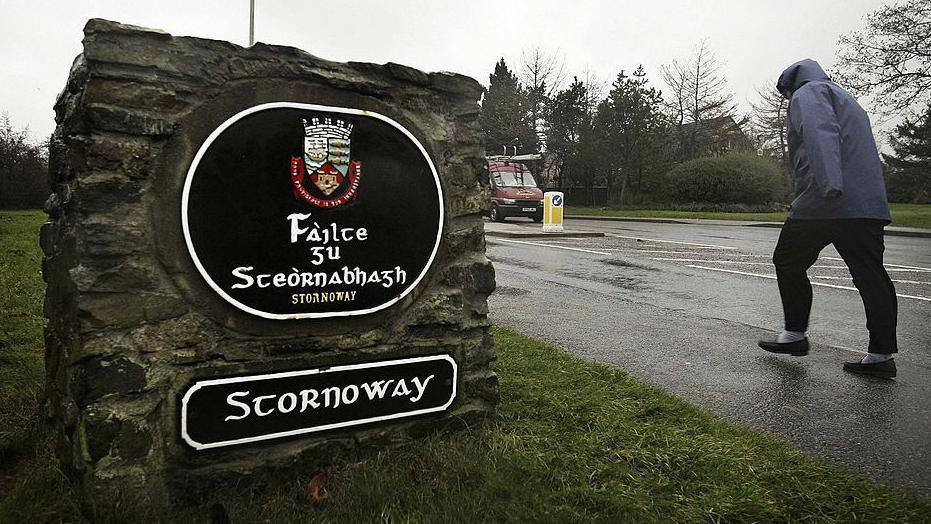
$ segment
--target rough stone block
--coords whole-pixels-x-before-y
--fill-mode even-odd
[[[139,364],[122,357],[99,359],[95,358],[80,364],[80,380],[84,387],[84,393],[81,399],[82,403],[87,404],[94,402],[107,395],[114,394],[126,395],[141,392],[146,384],[145,369]]]
[[[78,306],[78,313],[82,320],[82,328],[86,331],[133,326],[144,320],[144,305],[142,299],[137,295],[121,293],[88,293],[82,294]]]
[[[143,136],[163,136],[172,134],[174,122],[138,111],[98,104],[87,108],[85,116],[89,128]]]
[[[144,458],[149,452],[152,447],[152,431],[137,421],[128,421],[122,424],[120,431],[116,439],[116,454],[121,458],[129,460]]]
[[[45,208],[52,220],[42,227],[43,276],[48,284],[45,298],[48,411],[61,463],[91,507],[110,507],[131,500],[146,507],[174,504],[209,494],[231,482],[255,482],[350,457],[360,448],[396,445],[435,431],[471,424],[494,412],[498,383],[489,366],[495,357],[487,316],[487,295],[494,290],[494,272],[485,256],[481,214],[488,206],[487,184],[477,116],[482,87],[476,80],[451,73],[426,73],[399,64],[341,63],[326,61],[298,49],[260,44],[247,49],[226,42],[174,37],[163,32],[94,19],[85,28],[84,52],[75,61],[55,106],[57,127],[51,145],[50,174],[53,190]],[[383,115],[400,124],[427,151],[417,162],[436,167],[437,181],[429,168],[431,192],[443,187],[444,223],[437,219],[430,240],[438,246],[417,286],[404,296],[386,293],[391,307],[323,318],[274,319],[234,306],[206,280],[192,254],[181,220],[187,173],[206,138],[230,117],[263,104],[279,102],[313,104]],[[441,411],[411,419],[336,428],[287,439],[261,440],[208,450],[198,449],[182,437],[184,393],[215,379],[311,370],[328,372],[345,365],[377,365],[391,360],[436,358],[429,365],[448,366],[446,382],[452,396],[453,370],[457,370],[457,396]],[[282,187],[286,198],[293,198],[287,155],[283,157]],[[215,217],[249,203],[222,200]],[[394,386],[403,396],[414,387],[412,382]],[[378,214],[382,222],[398,210]]]
[[[86,445],[88,454],[91,462],[95,463],[104,457],[110,454],[111,447],[116,437],[120,431],[120,422],[111,415],[94,411],[89,411],[84,418],[84,438]]]

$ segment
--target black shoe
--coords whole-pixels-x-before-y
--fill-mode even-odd
[[[786,343],[781,343],[774,341],[770,341],[760,340],[758,343],[759,347],[766,351],[779,354],[788,354],[794,356],[806,356],[809,352],[809,342],[807,337],[798,341]]]
[[[897,372],[895,363],[893,358],[882,362],[866,364],[859,362],[861,361],[843,363],[843,369],[848,372],[885,378],[892,378],[896,376]]]

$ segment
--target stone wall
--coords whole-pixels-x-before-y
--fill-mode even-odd
[[[493,270],[484,253],[482,213],[487,201],[482,147],[477,119],[481,85],[469,78],[451,73],[426,73],[397,64],[333,63],[296,49],[259,44],[247,49],[226,42],[183,37],[102,20],[90,20],[85,28],[84,51],[76,60],[55,106],[57,127],[52,141],[50,176],[53,192],[45,207],[50,218],[40,231],[46,284],[48,416],[58,437],[58,456],[90,500],[115,505],[126,499],[134,504],[165,505],[240,478],[257,479],[295,465],[320,465],[362,447],[397,444],[455,420],[474,421],[492,412],[497,399],[497,376],[488,368],[495,356],[485,302],[495,285]],[[192,263],[181,234],[180,213],[182,184],[191,159],[208,134],[229,116],[256,104],[279,101],[308,102],[376,111],[401,123],[424,145],[439,173],[445,197],[446,218],[439,252],[426,278],[413,293],[386,310],[351,319],[267,320],[234,309],[209,289]],[[440,352],[452,354],[459,365],[459,395],[446,417],[431,417],[240,447],[196,452],[184,446],[179,435],[179,393],[194,379],[326,366]]]

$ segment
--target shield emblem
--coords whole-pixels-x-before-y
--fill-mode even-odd
[[[326,196],[330,196],[341,184],[343,180],[343,176],[338,169],[327,162],[313,172],[310,177],[315,186]]]
[[[306,136],[304,140],[304,159],[308,171],[312,172],[321,167],[327,159],[328,153],[328,140],[326,137],[312,136]]]
[[[329,138],[328,143],[328,160],[342,175],[346,175],[350,162],[350,141],[339,138]]]
[[[334,119],[327,116],[314,116],[309,118],[301,118],[305,133],[303,145],[303,163],[301,157],[292,157],[291,166],[291,180],[295,197],[318,207],[329,208],[340,206],[353,199],[358,189],[361,172],[361,163],[351,161],[350,156],[351,135],[353,126],[352,122],[338,118]],[[309,179],[313,186],[324,197],[316,196],[303,185],[305,179]]]

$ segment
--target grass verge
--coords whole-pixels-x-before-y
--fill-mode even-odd
[[[682,219],[712,219],[721,220],[781,222],[785,220],[785,212],[748,213],[738,212],[718,212],[686,211],[654,209],[613,209],[596,207],[576,206],[566,206],[566,215],[607,216]],[[931,229],[931,205],[909,204],[890,204],[893,221],[892,225],[902,227],[914,227]]]
[[[44,357],[42,334],[44,319],[41,312],[44,287],[41,275],[41,252],[38,245],[38,230],[46,215],[39,212],[5,211],[0,213],[0,320],[0,469],[21,452],[34,430],[36,419],[36,407],[42,392],[42,385]]]
[[[905,522],[931,519],[931,503],[807,457],[783,441],[728,422],[608,366],[589,363],[509,329],[495,328],[502,396],[497,417],[484,425],[451,434],[431,436],[403,447],[372,453],[331,468],[328,484],[329,497],[318,507],[307,502],[304,486],[315,472],[261,489],[216,494],[216,499],[164,519],[185,521],[206,519],[210,506],[219,501],[234,522],[268,521],[335,522],[451,522],[506,521],[717,522],[722,521]],[[8,450],[0,475],[0,522],[43,521],[83,521],[75,496],[57,469],[34,420],[41,387],[41,279],[37,275],[39,255],[35,240],[41,214],[0,212],[0,285],[16,292],[4,295],[4,309],[19,314],[3,316],[0,331],[6,344],[0,364],[0,422],[18,444]]]

